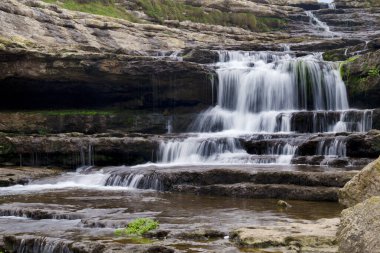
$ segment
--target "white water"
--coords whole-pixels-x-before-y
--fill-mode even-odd
[[[346,157],[346,144],[345,139],[341,137],[338,137],[332,140],[325,140],[318,143],[317,151],[317,155],[331,156]]]
[[[24,194],[28,194],[32,193],[45,191],[50,190],[62,190],[70,188],[86,189],[91,190],[126,190],[134,188],[132,186],[129,188],[121,187],[112,187],[106,186],[107,179],[110,177],[110,174],[99,172],[86,174],[82,174],[78,172],[74,173],[67,173],[63,175],[56,178],[52,178],[39,180],[26,185],[17,185],[6,187],[1,190],[0,195]]]
[[[325,33],[327,36],[331,36],[335,35],[335,33],[331,31],[330,32],[330,27],[324,22],[320,20],[316,17],[312,11],[305,11],[305,13],[310,19],[310,23],[317,31],[321,31]]]
[[[294,131],[295,124],[293,118],[299,113],[312,113],[311,123],[313,132],[368,131],[371,127],[372,111],[349,110],[345,85],[340,77],[337,64],[322,61],[321,54],[310,55],[303,57],[297,58],[285,53],[220,51],[220,61],[216,65],[218,78],[217,97],[217,102],[215,106],[200,114],[191,127],[192,132],[199,133],[186,138],[163,141],[160,146],[159,153],[159,160],[161,165],[239,164],[289,164],[297,149],[297,144],[288,142],[275,143],[267,148],[265,154],[248,154],[241,145],[239,140],[242,136],[263,133],[269,134],[280,133],[288,134]]]

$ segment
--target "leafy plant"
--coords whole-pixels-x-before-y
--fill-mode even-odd
[[[380,76],[380,71],[379,67],[375,67],[368,70],[368,76],[372,77],[376,77]]]
[[[129,223],[126,228],[116,230],[115,233],[116,236],[131,235],[141,235],[151,230],[155,229],[159,227],[159,223],[156,221],[152,219],[148,218],[138,218]]]

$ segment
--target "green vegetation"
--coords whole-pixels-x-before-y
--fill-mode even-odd
[[[127,227],[123,229],[118,229],[114,232],[116,236],[129,235],[141,235],[151,230],[155,229],[159,227],[159,223],[156,221],[152,219],[148,218],[138,218],[129,223]]]
[[[348,79],[350,75],[350,71],[347,67],[346,65],[349,63],[351,63],[358,59],[361,56],[355,56],[351,57],[345,61],[341,62],[339,66],[340,76],[341,74],[342,79],[346,78]]]
[[[370,68],[368,71],[368,76],[371,77],[379,77],[380,75],[380,68],[378,67],[372,67],[374,68]]]
[[[77,110],[74,109],[70,110],[56,110],[36,111],[25,111],[25,113],[36,114],[40,114],[48,116],[77,116],[75,115],[81,116],[85,116],[104,115],[110,115],[114,113],[114,111],[110,110]]]
[[[254,31],[267,31],[280,28],[287,23],[283,20],[278,18],[262,17],[257,18],[251,13],[242,12],[238,13],[223,12],[218,10],[206,11],[201,7],[196,7],[172,0],[139,0],[138,3],[145,13],[157,22],[162,22],[165,20],[176,20],[183,21],[188,20],[194,22],[209,24],[241,27],[242,28]]]
[[[239,27],[245,29],[264,32],[279,29],[285,26],[286,22],[284,19],[271,17],[256,17],[254,14],[246,12],[235,13],[217,10],[206,10],[202,7],[189,5],[175,0],[136,0],[136,7],[144,12],[156,22],[161,23],[165,20],[176,20],[183,21],[188,20],[194,22],[208,24]],[[140,20],[128,12],[125,8],[118,4],[119,0],[42,0],[48,3],[56,4],[66,9],[117,18],[124,19],[134,22],[140,22]]]
[[[128,20],[134,22],[139,21],[133,15],[129,14],[126,10],[121,7],[117,6],[113,0],[59,0],[61,1],[55,0],[43,0],[44,2],[56,4],[66,9],[94,14],[99,15],[107,16],[117,18]]]

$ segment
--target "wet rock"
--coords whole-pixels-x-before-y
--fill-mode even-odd
[[[122,137],[114,137],[110,134],[96,136],[76,134],[57,134],[59,135],[35,136],[14,136],[5,138],[13,148],[6,153],[0,155],[0,163],[8,163],[37,166],[60,166],[66,168],[75,168],[86,164],[107,165],[117,165],[141,163],[152,160],[152,155],[158,147],[158,136],[152,138],[142,135],[122,135]]]
[[[145,249],[144,253],[173,253],[175,252],[174,249],[163,246],[153,246],[151,247],[149,247],[146,251]]]
[[[286,248],[295,250],[295,252],[322,252],[336,252],[336,242],[335,234],[337,230],[339,219],[323,219],[313,222],[303,223],[281,224],[274,226],[260,227],[262,226],[243,228],[238,229],[230,233],[230,239],[235,243],[241,247],[252,248],[277,250]]]
[[[205,230],[187,231],[179,234],[175,236],[181,239],[190,240],[208,240],[223,239],[226,235],[226,233],[220,231],[207,229]]]
[[[72,220],[80,219],[84,216],[79,213],[75,213],[71,206],[65,207],[61,205],[57,205],[51,204],[49,205],[35,204],[32,206],[22,203],[14,205],[10,204],[5,204],[0,207],[0,216],[12,216],[23,217],[35,220],[48,219],[56,219],[61,220],[59,219]]]
[[[369,133],[365,135],[359,134],[352,134],[348,136],[346,140],[347,156],[352,157],[358,157],[377,158],[380,154],[380,147],[378,144],[380,141],[380,133],[378,132],[369,132]]]
[[[222,184],[216,185],[202,186],[178,185],[173,187],[173,191],[180,192],[191,192],[197,194],[202,194],[233,197],[252,198],[273,198],[277,199],[279,198],[293,200],[322,201],[338,201],[338,188],[332,187],[309,187],[290,185],[266,184],[268,185],[245,183],[239,183],[241,184],[223,185]]]
[[[202,49],[193,49],[183,56],[183,60],[186,61],[199,63],[204,64],[209,64],[217,62],[219,59],[219,54],[215,51],[208,50]]]
[[[142,176],[141,183],[149,180],[149,179],[160,186],[160,190],[170,190],[177,185],[196,185],[201,186],[223,184],[250,183],[259,184],[282,184],[287,185],[337,187],[342,187],[357,173],[352,171],[330,172],[324,172],[284,171],[254,171],[249,168],[233,168],[235,167],[220,168],[213,166],[204,166],[196,168],[193,167],[179,166],[180,167],[155,169],[154,167],[145,167],[143,172],[139,167],[135,168],[130,168],[126,167],[121,170],[115,169],[105,170],[112,175],[107,181],[107,185],[111,185],[116,186],[125,185],[126,181],[130,180],[130,176]],[[140,184],[136,187],[142,187],[146,184]]]
[[[380,240],[378,235],[380,234],[380,196],[371,197],[363,202],[342,211],[341,218],[341,222],[337,234],[337,238],[339,246],[339,252],[346,253],[368,253],[377,252],[380,248]]]
[[[143,234],[142,236],[146,238],[154,238],[163,239],[167,237],[169,235],[170,231],[162,230],[152,230],[154,231],[150,231]]]
[[[1,168],[0,169],[0,187],[4,187],[13,185],[18,184],[25,184],[32,180],[45,177],[57,175],[63,172],[61,171],[63,170],[56,168],[43,168],[23,167],[5,167]]]
[[[89,55],[74,54],[67,56],[47,53],[36,56],[27,52],[21,52],[17,54],[5,53],[6,61],[0,61],[0,67],[7,68],[6,73],[2,73],[1,100],[0,105],[4,108],[12,109],[51,108],[52,103],[57,108],[94,108],[114,106],[133,109],[143,109],[179,107],[195,107],[199,106],[205,108],[212,103],[212,91],[208,75],[213,71],[204,66],[189,62],[170,61],[149,56],[136,56],[108,54],[104,55],[93,54]],[[13,103],[17,98],[18,104]]]
[[[195,114],[191,113],[176,111],[151,112],[144,110],[135,110],[137,111],[124,110],[120,111],[108,110],[73,110],[71,111],[63,110],[52,111],[20,112],[13,113],[9,112],[0,113],[0,132],[16,134],[45,134],[66,133],[75,132],[87,134],[103,133],[114,131],[120,131],[124,133],[146,133],[163,134],[168,132],[168,122],[171,121],[171,132],[186,132],[190,123],[195,118]]]
[[[348,207],[353,206],[373,196],[380,195],[380,158],[365,166],[357,175],[356,175],[348,182],[346,184],[339,192],[339,202]]]
[[[288,208],[292,207],[290,204],[285,201],[281,200],[280,200],[277,202],[277,206],[281,208]]]
[[[74,243],[70,245],[70,249],[71,249],[73,253],[99,253],[103,252],[106,247],[106,246],[100,243],[96,242],[90,242],[86,241],[88,242],[74,242]]]

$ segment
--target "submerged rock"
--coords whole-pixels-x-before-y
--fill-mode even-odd
[[[277,203],[277,206],[281,208],[288,208],[292,207],[290,204],[283,200],[279,200]]]
[[[366,166],[361,172],[356,175],[349,181],[346,184],[339,192],[339,202],[348,207],[353,206],[371,197],[380,195],[380,158],[379,158]]]
[[[376,196],[368,199],[361,203],[347,209],[343,210],[341,217],[341,223],[337,234],[339,247],[339,252],[344,253],[372,253],[379,252],[380,246],[380,241],[379,237],[380,231],[380,196]]]

